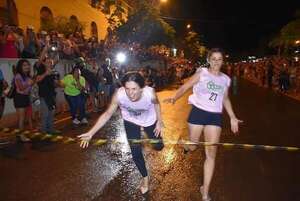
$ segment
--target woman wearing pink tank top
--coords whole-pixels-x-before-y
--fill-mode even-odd
[[[126,73],[122,80],[122,87],[117,90],[114,95],[111,103],[107,110],[101,115],[94,126],[86,133],[78,136],[82,141],[80,145],[83,148],[88,147],[90,140],[96,132],[104,126],[104,125],[116,111],[119,106],[120,108],[126,132],[127,138],[130,142],[134,139],[141,139],[141,126],[144,130],[150,139],[158,139],[158,143],[154,144],[153,148],[159,151],[163,149],[164,145],[161,136],[161,130],[163,126],[159,103],[157,97],[153,88],[146,86],[144,78],[137,72]],[[129,143],[131,150],[133,160],[137,167],[143,178],[140,187],[141,193],[144,194],[148,192],[149,188],[149,179],[142,151],[141,143]]]
[[[183,85],[179,88],[174,96],[163,101],[165,102],[174,104],[177,100],[185,94],[189,89],[193,87],[193,93],[189,98],[189,104],[192,104],[192,109],[189,116],[188,121],[190,140],[197,144],[203,131],[204,133],[204,138],[206,142],[214,143],[218,143],[220,138],[222,127],[222,115],[223,105],[230,117],[231,129],[233,133],[238,133],[238,125],[241,121],[237,119],[233,111],[228,94],[228,89],[230,85],[230,78],[226,75],[220,72],[223,62],[223,52],[219,49],[215,48],[210,51],[207,58],[209,65],[210,65],[208,69],[204,68],[198,71]],[[200,188],[200,193],[201,191],[203,201],[210,201],[211,199],[209,195],[209,189],[214,171],[217,148],[216,146],[206,146],[205,149],[206,159],[204,165],[204,179],[203,184]],[[198,148],[194,145],[184,146],[184,152],[192,151]]]

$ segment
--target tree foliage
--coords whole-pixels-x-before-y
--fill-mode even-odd
[[[295,14],[296,19],[293,20],[289,22],[289,23],[282,27],[279,33],[275,35],[269,43],[270,48],[271,47],[275,47],[279,49],[283,49],[287,50],[288,48],[296,45],[295,42],[296,40],[300,40],[300,10],[297,10]]]
[[[135,42],[139,43],[144,46],[148,47],[154,45],[160,44],[171,45],[174,39],[175,33],[174,28],[167,23],[161,18],[157,9],[152,7],[146,0],[140,0],[135,2],[135,6],[130,14],[129,12],[128,20],[120,26],[116,28],[116,34],[119,40],[126,43]]]
[[[91,4],[92,4],[92,6],[98,9],[107,16],[106,17],[106,18],[109,24],[110,29],[114,29],[125,23],[126,19],[125,18],[126,10],[125,12],[123,1],[119,0],[93,0]]]
[[[189,31],[185,37],[184,40],[180,41],[181,44],[180,45],[183,49],[186,57],[193,60],[203,60],[205,57],[207,50],[205,46],[203,44],[201,40],[201,38],[199,34],[193,31]]]

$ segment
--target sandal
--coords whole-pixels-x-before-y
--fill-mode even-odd
[[[207,197],[204,197],[203,194],[203,186],[200,187],[200,192],[202,196],[202,201],[211,201],[212,200],[210,196],[207,195]]]

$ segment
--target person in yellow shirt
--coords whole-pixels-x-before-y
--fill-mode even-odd
[[[85,96],[86,92],[86,82],[83,76],[81,76],[81,72],[79,67],[78,66],[74,66],[71,73],[67,75],[61,80],[61,84],[64,89],[64,93],[67,101],[69,105],[70,111],[72,118],[73,124],[77,125],[82,124],[87,124],[88,122],[86,118],[85,108],[86,98]],[[77,112],[79,109],[79,114],[77,118]]]

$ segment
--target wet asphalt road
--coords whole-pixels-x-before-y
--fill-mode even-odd
[[[0,201],[138,201],[142,200],[161,201],[201,201],[199,189],[203,177],[202,172],[204,157],[203,148],[201,147],[191,154],[183,155],[182,150],[178,145],[167,145],[162,152],[153,151],[149,145],[145,145],[145,154],[150,171],[151,185],[151,190],[148,197],[143,197],[137,188],[140,180],[140,176],[131,159],[130,151],[125,136],[124,129],[120,117],[117,113],[109,122],[95,137],[100,138],[106,138],[123,142],[116,144],[109,144],[99,147],[92,146],[85,150],[80,149],[78,144],[65,145],[61,144],[55,144],[38,150],[34,149],[28,144],[11,149],[10,155],[2,150],[0,158]],[[295,152],[230,149],[220,148],[217,155],[216,169],[210,193],[214,201],[300,201],[300,152]],[[237,116],[245,122],[242,126],[239,137],[230,134],[227,115],[225,117],[225,125],[222,138],[222,142],[300,146],[300,103],[279,94],[258,87],[246,81],[240,81],[238,90],[238,94],[231,97]],[[162,103],[163,118],[166,126],[164,140],[170,140],[187,139],[187,127],[186,120],[190,107],[187,103],[188,94],[173,106]],[[56,126],[63,131],[66,136],[74,137],[88,129],[88,127],[73,128],[70,124],[70,120],[59,122]],[[170,88],[158,93],[159,99],[161,100],[173,94],[175,89]],[[98,115],[93,113],[90,121],[91,125],[95,121]]]

